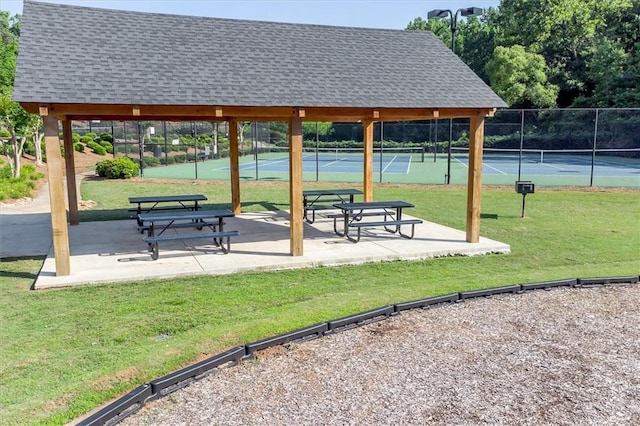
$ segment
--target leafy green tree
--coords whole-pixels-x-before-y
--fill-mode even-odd
[[[492,23],[496,18],[497,12],[493,9],[488,9],[482,17],[471,16],[459,25],[459,37],[461,41],[461,47],[459,51],[459,56],[475,73],[487,83],[489,83],[489,78],[486,72],[486,66],[493,54],[496,43],[496,27]]]
[[[512,107],[526,108],[531,107],[550,107],[555,106],[556,99],[558,92],[558,87],[547,81],[545,60],[541,55],[527,52],[524,47],[516,45],[511,47],[496,46],[492,59],[487,63],[486,70],[493,89]]]
[[[19,104],[12,101],[12,95],[13,91],[11,86],[5,86],[0,89],[0,126],[8,131],[10,135],[9,139],[0,138],[0,151],[7,159],[9,163],[12,176],[17,178],[20,177],[20,161],[27,139],[22,136],[29,120],[29,116]]]
[[[597,44],[600,36],[605,30],[608,21],[628,15],[637,0],[611,0],[604,2],[597,0],[502,0],[499,7],[497,44],[503,46],[523,45],[528,51],[543,55],[549,67],[549,80],[560,87],[559,102],[560,106],[570,106],[577,97],[590,98],[592,87],[587,82],[587,71],[589,55]]]
[[[9,17],[9,13],[5,11],[0,11],[0,88],[9,86],[13,86],[18,47],[18,43],[21,21],[20,15],[17,15],[12,18]]]

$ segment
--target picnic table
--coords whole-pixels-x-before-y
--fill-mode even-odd
[[[338,203],[334,204],[335,208],[341,210],[342,215],[333,215],[334,221],[334,232],[356,243],[360,240],[362,228],[373,227],[384,227],[385,230],[391,233],[397,233],[401,236],[409,239],[413,238],[415,225],[424,222],[419,219],[402,219],[403,210],[409,208],[414,208],[413,204],[403,201],[372,201],[368,202],[348,203]],[[401,225],[411,225],[411,234],[403,234],[401,231]],[[343,231],[337,230],[337,220],[341,217],[343,220]],[[355,239],[349,235],[350,228],[357,228],[357,238]],[[363,219],[367,217],[377,217],[383,217],[382,221],[379,220],[369,221]]]
[[[240,235],[238,230],[224,230],[224,218],[236,216],[231,210],[225,209],[216,210],[180,211],[158,213],[142,213],[138,215],[138,219],[147,231],[147,235],[142,239],[148,244],[153,260],[157,260],[159,255],[159,242],[212,238],[215,245],[219,246],[226,255],[230,249],[230,237]],[[183,228],[190,227],[200,230],[207,228],[212,232],[192,233],[171,233],[163,234],[170,229]],[[226,237],[226,248],[222,239]]]
[[[137,207],[128,210],[135,213],[135,217],[139,228],[143,226],[138,216],[142,213],[149,213],[153,211],[164,210],[179,210],[183,209],[191,211],[197,211],[200,207],[198,202],[208,200],[204,195],[198,194],[183,194],[181,195],[147,196],[135,197],[129,197],[129,203],[133,204],[137,204]]]
[[[333,203],[354,203],[354,195],[361,195],[362,191],[355,189],[346,188],[348,189],[323,189],[307,190],[303,191],[304,219],[309,223],[313,223],[315,220],[315,211],[317,210],[334,209]],[[311,218],[309,218],[308,212],[311,212]]]

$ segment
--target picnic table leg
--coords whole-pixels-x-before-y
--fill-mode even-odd
[[[388,232],[392,233],[393,234],[398,233],[402,236],[401,232],[400,225],[396,224],[395,229],[384,226],[384,229]],[[396,220],[401,220],[402,210],[401,208],[396,208],[396,214],[395,212]],[[388,215],[391,217],[393,213],[389,213],[385,208],[385,214],[384,219],[385,223]]]
[[[158,243],[156,242],[149,244],[152,258],[152,260],[157,260],[159,257],[159,250]]]
[[[140,227],[144,226],[143,225],[143,224],[139,217],[140,214],[142,213],[141,208],[141,203],[138,203],[136,216],[138,225]]]
[[[357,239],[353,239],[349,234],[349,228],[350,216],[349,211],[345,212],[344,223],[344,236],[350,241],[354,242],[358,242],[360,238],[360,228],[358,228]]]
[[[151,253],[152,258],[153,260],[157,260],[159,256],[159,249],[158,244],[159,243],[156,242],[152,243],[148,243],[148,249]],[[154,223],[150,221],[150,225],[148,229],[148,237],[154,236]]]
[[[219,217],[218,220],[218,225],[217,225],[219,232],[223,232],[224,221],[222,217]],[[218,238],[214,237],[213,240],[214,244],[222,248],[223,244],[222,239],[221,237],[219,241]],[[215,234],[216,230],[216,225],[214,225],[213,227],[213,231]]]

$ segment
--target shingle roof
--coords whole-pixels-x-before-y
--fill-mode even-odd
[[[490,108],[507,106],[503,101],[432,33],[424,31],[373,29],[236,20],[111,10],[34,2],[25,0],[13,99],[20,102],[56,103],[263,106],[434,108]]]

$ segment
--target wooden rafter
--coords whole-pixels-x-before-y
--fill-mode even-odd
[[[121,121],[137,120],[180,121],[228,121],[233,118],[242,121],[276,121],[287,122],[293,117],[298,117],[308,122],[318,121],[329,122],[397,121],[410,121],[455,118],[466,118],[477,115],[492,116],[496,110],[492,108],[386,108],[332,107],[304,107],[297,108],[285,107],[219,106],[161,105],[60,104],[20,103],[26,111],[42,115],[53,113],[64,116],[69,120],[82,120],[95,119]]]

